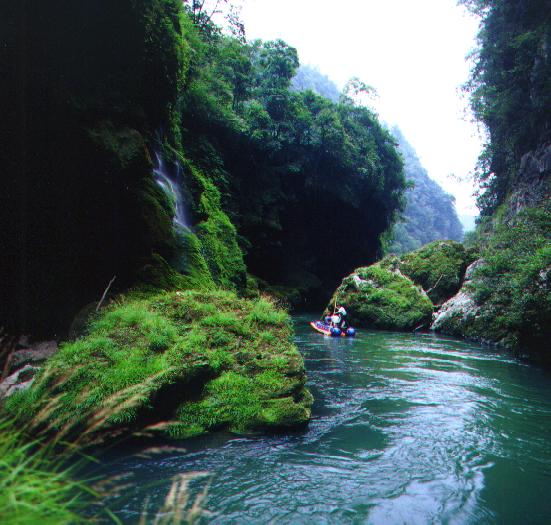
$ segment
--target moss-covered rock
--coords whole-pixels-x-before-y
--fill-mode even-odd
[[[99,442],[110,436],[150,430],[181,438],[217,429],[246,432],[267,428],[290,427],[309,421],[312,399],[305,387],[305,372],[302,358],[292,341],[292,330],[288,315],[265,299],[251,301],[240,299],[232,292],[209,292],[177,291],[146,297],[140,294],[120,300],[91,322],[87,336],[65,345],[47,363],[30,390],[14,395],[5,406],[9,413],[36,431],[56,432],[64,437],[73,437],[84,443]]]
[[[183,159],[190,185],[194,187],[198,202],[196,206],[196,215],[199,221],[194,228],[195,234],[201,245],[201,255],[215,284],[226,289],[243,291],[246,286],[246,268],[243,257],[243,253],[238,243],[236,228],[222,208],[220,191],[214,183],[202,171],[189,161]]]
[[[436,331],[500,344],[535,358],[547,361],[551,360],[551,354],[547,351],[551,334],[551,208],[549,204],[525,210],[509,219],[495,215],[489,228],[479,229],[477,243],[483,259],[470,266],[466,273],[464,285],[458,294],[443,305],[435,317],[432,327]]]
[[[393,271],[378,264],[367,267],[359,268],[352,274],[345,278],[333,296],[328,308],[332,309],[335,302],[345,305],[348,312],[348,320],[350,324],[361,327],[394,330],[411,330],[430,321],[433,310],[433,305],[425,293],[408,278],[403,275],[397,270]]]
[[[383,260],[382,265],[389,268],[398,268],[402,273],[424,289],[434,304],[440,304],[454,295],[461,286],[466,269],[471,260],[471,255],[460,242],[449,241],[435,241],[428,244],[419,249],[399,257],[389,257]]]
[[[449,335],[477,339],[481,339],[481,331],[485,327],[481,324],[480,311],[480,306],[475,300],[471,289],[473,273],[483,264],[483,260],[478,260],[471,264],[467,269],[465,276],[465,282],[459,292],[447,301],[443,303],[439,310],[435,313],[431,327],[432,330]]]

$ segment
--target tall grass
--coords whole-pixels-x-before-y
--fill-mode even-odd
[[[194,497],[191,497],[190,483],[196,479],[208,476],[210,474],[203,472],[194,472],[176,475],[173,479],[172,483],[165,498],[163,505],[152,513],[149,512],[147,501],[144,505],[144,510],[140,518],[139,525],[176,525],[185,524],[190,525],[196,522],[200,517],[209,515],[211,514],[202,507],[207,496],[209,484],[206,484],[201,492]]]
[[[26,440],[23,434],[14,428],[9,421],[0,421],[0,524],[33,525],[57,525],[85,523],[81,513],[94,496],[92,491],[83,484],[71,478],[71,472],[60,458],[55,456],[52,444],[44,446],[39,442]]]
[[[127,476],[96,480],[94,484],[79,481],[75,478],[86,461],[75,459],[78,450],[65,444],[65,448],[53,442],[46,443],[35,440],[30,440],[8,420],[0,420],[0,524],[5,525],[56,525],[92,523],[121,523],[118,519],[102,502],[107,498],[121,496],[133,486]],[[192,472],[175,475],[163,503],[159,508],[149,509],[149,501],[144,501],[143,512],[139,521],[139,525],[167,525],[194,524],[201,516],[210,515],[203,507],[209,487],[208,482],[197,495],[191,495],[190,482],[209,476],[207,472]]]

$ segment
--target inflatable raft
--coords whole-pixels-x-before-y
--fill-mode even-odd
[[[311,327],[318,332],[324,335],[332,337],[354,337],[356,333],[355,329],[351,327],[344,331],[341,331],[339,328],[333,327],[321,321],[313,321],[309,323]]]

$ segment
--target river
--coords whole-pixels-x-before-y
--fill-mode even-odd
[[[124,522],[137,523],[145,497],[160,506],[175,473],[193,471],[210,471],[211,481],[205,506],[213,514],[201,522],[221,524],[318,524],[331,523],[410,524],[446,523],[551,524],[551,375],[537,367],[517,361],[512,355],[466,342],[430,335],[361,331],[355,339],[328,339],[310,330],[307,316],[294,317],[297,344],[304,356],[310,388],[316,399],[309,428],[292,434],[244,437],[220,434],[185,442],[186,452],[170,452],[144,459],[133,455],[121,455],[107,465],[109,472],[133,472],[134,485],[110,505]]]

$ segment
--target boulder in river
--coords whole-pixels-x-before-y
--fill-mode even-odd
[[[348,312],[348,323],[360,327],[393,330],[412,330],[419,326],[429,324],[433,310],[433,305],[428,297],[421,288],[397,269],[392,270],[377,263],[372,266],[359,268],[344,279],[332,298],[328,309],[332,309],[335,301],[340,304],[344,304]]]
[[[471,284],[474,273],[484,264],[484,260],[480,259],[471,264],[466,270],[464,284],[458,293],[443,304],[439,310],[434,315],[431,330],[446,334],[455,336],[477,338],[479,330],[477,327],[481,306],[476,303],[472,289]]]
[[[158,433],[175,438],[184,438],[219,429],[241,433],[265,429],[287,428],[308,423],[313,398],[305,386],[306,379],[303,359],[292,341],[292,330],[289,316],[266,299],[244,300],[229,292],[174,291],[153,295],[137,294],[117,301],[92,320],[86,336],[61,346],[59,352],[49,359],[29,390],[12,395],[6,402],[6,411],[33,430],[60,434],[67,438],[78,438],[80,443],[100,443],[113,436]]]

